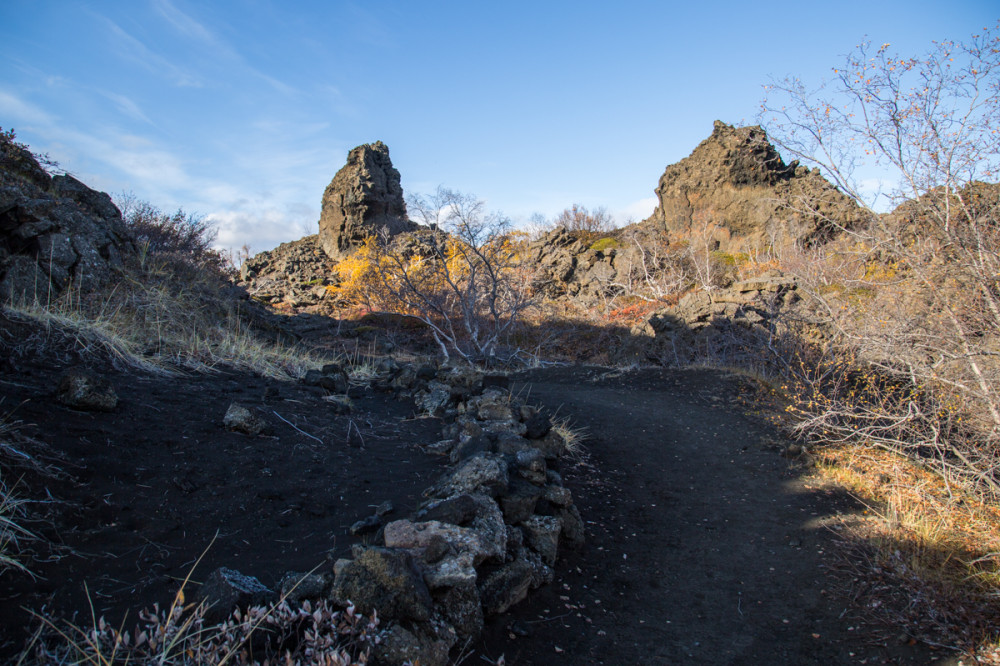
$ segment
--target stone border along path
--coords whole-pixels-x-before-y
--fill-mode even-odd
[[[381,528],[375,538],[382,546],[354,546],[352,559],[337,560],[332,583],[324,575],[287,573],[279,586],[282,596],[292,602],[325,595],[343,607],[352,604],[365,615],[375,612],[386,624],[374,653],[381,663],[396,664],[419,660],[421,666],[447,666],[452,648],[468,646],[482,634],[485,616],[500,614],[527,597],[529,592],[554,580],[553,569],[561,546],[579,549],[584,543],[584,525],[570,490],[564,487],[557,466],[560,458],[567,453],[565,440],[554,428],[548,414],[511,397],[506,376],[488,375],[468,367],[416,367],[385,359],[379,365],[378,387],[396,391],[399,398],[411,397],[422,414],[445,419],[444,439],[424,447],[429,452],[449,457],[454,466],[423,493],[429,499],[412,518],[382,524],[382,518],[392,507],[379,507],[374,516],[354,524],[353,533]],[[262,603],[276,596],[256,579],[222,567],[211,573],[200,594],[217,609],[209,620],[220,621],[235,607]],[[305,379],[311,385],[342,384],[345,376],[340,367],[331,365]]]

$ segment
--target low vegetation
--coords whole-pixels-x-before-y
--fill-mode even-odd
[[[206,624],[204,604],[186,604],[182,587],[168,609],[155,608],[140,613],[140,622],[133,631],[107,624],[103,619],[92,618],[91,626],[81,626],[71,623],[58,624],[42,616],[40,629],[16,663],[34,666],[67,666],[71,664],[134,664],[141,666],[184,664],[289,664],[310,663],[334,666],[351,666],[368,663],[376,639],[379,623],[376,616],[368,617],[356,612],[353,606],[341,611],[324,601],[312,603],[308,601],[293,605],[283,601],[236,612],[220,624]],[[62,638],[55,642],[41,639],[47,631]]]
[[[513,230],[509,219],[498,213],[485,211],[483,202],[472,196],[440,188],[432,198],[413,197],[408,206],[420,216],[427,230],[404,237],[370,237],[355,254],[339,264],[341,282],[335,291],[349,303],[364,305],[367,309],[389,311],[415,319],[425,325],[445,359],[454,354],[467,361],[478,363],[497,363],[501,345],[516,328],[522,316],[532,305],[530,294],[530,271],[520,250],[524,241]]]
[[[94,351],[112,359],[117,365],[157,373],[174,373],[186,370],[204,371],[223,365],[277,378],[294,378],[328,361],[255,330],[254,317],[247,304],[226,295],[231,272],[222,254],[211,248],[215,230],[202,218],[179,210],[171,216],[127,193],[118,200],[126,225],[138,248],[136,255],[125,258],[125,268],[113,286],[99,291],[82,292],[71,287],[56,297],[15,301],[4,306],[5,315],[37,323],[46,329],[59,328],[60,334],[73,340],[82,353]]]

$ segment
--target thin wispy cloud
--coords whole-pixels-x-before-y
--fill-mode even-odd
[[[54,122],[54,117],[39,107],[28,102],[16,95],[0,87],[0,114],[10,122],[26,122],[35,123],[45,126],[51,126]]]
[[[105,17],[100,17],[114,37],[121,48],[122,55],[131,61],[136,63],[148,70],[169,79],[176,85],[182,87],[201,87],[205,84],[200,77],[175,64],[166,58],[152,51],[142,42],[127,32],[116,23]]]
[[[262,81],[283,95],[290,96],[298,92],[295,88],[249,64],[245,57],[231,44],[220,37],[207,26],[182,10],[169,0],[155,0],[154,6],[159,15],[180,35],[198,43],[212,52],[214,56],[239,67],[251,76]]]
[[[168,0],[156,0],[153,5],[161,16],[167,20],[176,30],[187,37],[219,49],[228,50],[227,46],[219,42],[210,30],[187,14],[180,10]]]
[[[155,123],[144,113],[136,102],[126,96],[108,91],[102,90],[98,93],[112,101],[119,111],[130,118],[155,126]]]

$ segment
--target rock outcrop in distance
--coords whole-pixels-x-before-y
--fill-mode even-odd
[[[416,225],[408,220],[399,173],[391,164],[388,147],[380,141],[355,147],[349,153],[346,165],[339,170],[324,192],[319,227],[319,243],[329,257],[336,260],[345,258],[369,236],[377,235],[384,231],[392,235],[413,229]]]
[[[319,236],[314,234],[295,241],[283,243],[272,250],[261,252],[248,259],[242,264],[240,272],[240,284],[246,288],[249,294],[259,302],[274,306],[283,303],[296,308],[307,308],[321,304],[330,299],[330,294],[326,287],[336,283],[336,262],[321,249]]]
[[[643,225],[661,228],[673,236],[686,237],[700,232],[709,235],[723,252],[741,249],[748,245],[772,245],[779,249],[795,243],[813,244],[827,239],[841,228],[851,228],[864,220],[864,214],[860,208],[825,179],[816,168],[811,170],[794,161],[786,165],[760,126],[735,127],[716,120],[712,134],[698,145],[689,156],[666,168],[655,190],[659,205]]]
[[[734,127],[716,120],[712,134],[699,144],[687,158],[666,167],[655,190],[659,203],[652,216],[641,222],[606,234],[606,238],[587,238],[559,229],[544,235],[530,244],[529,258],[539,268],[536,285],[546,298],[569,298],[591,304],[615,292],[644,282],[669,248],[680,242],[696,242],[726,254],[751,250],[780,250],[786,246],[822,243],[837,234],[841,228],[851,228],[863,221],[865,215],[857,205],[822,177],[818,170],[785,163],[760,127]]]
[[[46,301],[56,296],[71,284],[86,288],[96,288],[107,284],[123,266],[123,257],[136,249],[126,229],[120,212],[106,193],[95,191],[68,174],[52,176],[44,170],[29,150],[8,139],[0,143],[0,300],[9,301],[35,300]]]
[[[650,290],[655,299],[690,286],[690,275],[677,275],[673,285],[666,271],[684,264],[684,245],[699,246],[699,260],[708,261],[707,254],[717,254],[710,291],[700,291],[684,301],[684,307],[660,308],[636,334],[671,338],[707,334],[730,322],[750,328],[768,327],[776,311],[800,300],[793,280],[774,270],[763,276],[779,287],[759,289],[733,283],[736,271],[727,270],[742,252],[779,252],[786,246],[820,244],[836,236],[840,230],[867,222],[863,211],[816,170],[785,163],[760,127],[734,127],[716,120],[712,133],[687,157],[666,168],[655,189],[659,204],[649,219],[603,234],[584,234],[557,229],[530,242],[525,255],[535,272],[532,286],[539,299],[569,300],[586,308],[608,303],[617,295]],[[406,220],[398,172],[392,167],[384,143],[356,147],[326,190],[319,234],[255,256],[244,268],[243,282],[254,297],[268,303],[290,305],[303,311],[333,315],[337,310],[334,286],[338,280],[333,267],[368,236],[380,233],[416,239],[419,226]]]

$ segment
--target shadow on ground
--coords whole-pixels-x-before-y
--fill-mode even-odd
[[[624,372],[592,367],[572,367],[530,371],[517,376],[516,390],[567,417],[588,435],[585,456],[563,472],[587,523],[588,543],[584,551],[568,556],[557,570],[557,581],[508,615],[489,624],[479,658],[494,661],[503,655],[507,664],[749,664],[925,663],[946,655],[922,645],[909,645],[900,632],[869,624],[829,570],[841,515],[859,511],[858,505],[841,492],[811,484],[801,466],[780,455],[785,447],[776,431],[758,418],[747,416],[741,378],[714,371],[649,369]]]

